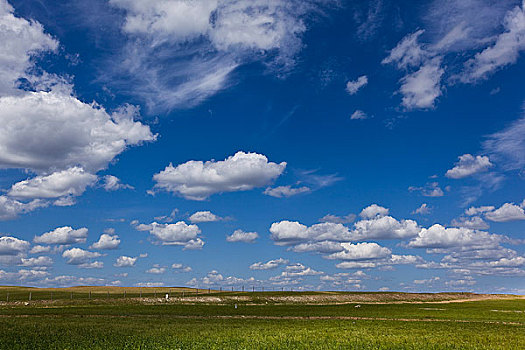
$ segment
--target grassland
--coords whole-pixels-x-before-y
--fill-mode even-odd
[[[311,292],[298,293],[286,292],[245,293],[199,290],[197,296],[195,290],[168,288],[134,290],[85,287],[53,291],[55,297],[52,301],[44,297],[52,290],[30,289],[36,299],[28,301],[27,293],[29,289],[0,287],[0,300],[9,292],[13,298],[9,303],[0,301],[0,349],[277,349],[523,349],[525,342],[525,299],[521,297],[466,294],[438,294]],[[172,295],[169,301],[148,296],[167,292]],[[71,299],[71,291],[78,293]],[[91,289],[91,299],[86,295]]]

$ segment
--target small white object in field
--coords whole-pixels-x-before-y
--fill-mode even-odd
[[[237,304],[236,303],[234,307],[235,307],[236,310],[237,308]]]
[[[355,308],[360,308],[362,306],[360,305],[355,305]]]
[[[169,294],[166,294],[165,297],[166,300],[169,300]]]

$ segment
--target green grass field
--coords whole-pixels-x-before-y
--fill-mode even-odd
[[[18,295],[20,301],[0,302],[0,349],[277,349],[525,349],[525,299],[511,296],[479,298],[475,295],[425,295],[394,293],[286,293],[277,292],[257,293],[224,293],[201,291],[200,297],[190,296],[184,299],[175,297],[168,301],[146,297],[152,290],[142,290],[143,298],[129,297],[135,295],[132,290],[127,290],[125,299],[121,289],[111,291],[110,298],[100,289],[92,293],[92,298],[81,298],[80,293],[70,300],[70,289],[53,291],[59,300],[45,300],[44,296],[49,290],[32,290],[37,300],[22,301],[27,289],[9,289],[12,296]],[[325,295],[341,297],[323,302],[311,298]],[[6,288],[0,288],[0,301],[6,294]],[[173,296],[182,291],[170,289]],[[431,301],[421,302],[421,298]]]

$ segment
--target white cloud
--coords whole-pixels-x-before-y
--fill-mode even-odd
[[[166,268],[164,267],[160,267],[156,266],[158,267],[153,267],[147,270],[146,269],[146,273],[153,274],[162,274],[166,272]]]
[[[318,220],[321,222],[327,222],[343,224],[352,222],[356,219],[356,215],[351,213],[344,216],[339,217],[339,216],[328,214]]]
[[[485,79],[494,72],[508,65],[516,63],[521,51],[525,50],[525,1],[523,1],[521,7],[517,6],[506,14],[503,22],[504,32],[498,35],[494,44],[475,55],[476,56],[465,63],[465,72],[461,79],[465,82],[472,82],[481,79]]]
[[[102,169],[128,146],[156,139],[147,126],[132,120],[137,111],[131,107],[122,109],[110,115],[100,106],[84,103],[70,95],[55,91],[45,92],[26,92],[20,95],[0,97],[0,168],[22,168],[45,173],[62,170],[79,166],[89,173]]]
[[[452,220],[451,224],[454,226],[467,228],[472,229],[474,229],[485,230],[489,228],[489,226],[481,217],[477,216],[474,216],[470,217],[461,217],[457,219]]]
[[[381,239],[402,239],[414,237],[419,233],[420,229],[419,225],[414,220],[401,220],[399,221],[390,216],[377,216],[371,219],[357,221],[354,225],[354,228],[351,232],[351,239],[354,240]]]
[[[191,272],[192,270],[193,269],[189,266],[186,266],[182,264],[178,263],[173,263],[171,266],[171,268],[175,270],[175,272]]]
[[[50,204],[45,201],[38,199],[36,199],[26,203],[10,198],[6,196],[0,196],[0,221],[15,219],[18,215],[31,212],[39,208],[46,207]]]
[[[357,260],[355,261],[366,260],[379,259],[389,257],[391,256],[391,250],[385,247],[380,246],[376,243],[368,243],[367,242],[354,244],[350,243],[340,243],[344,250],[340,252],[334,253],[327,256],[326,258],[330,259],[349,260]]]
[[[90,248],[93,249],[117,249],[119,246],[121,241],[120,240],[118,235],[113,235],[105,233],[100,236],[98,241],[92,244]]]
[[[134,266],[137,259],[136,257],[121,256],[119,257],[118,257],[114,265],[112,266],[119,267],[130,267]]]
[[[14,184],[8,192],[8,195],[15,198],[28,199],[39,198],[44,199],[68,196],[79,196],[87,189],[85,188],[92,185],[97,181],[97,176],[87,173],[82,168],[74,167],[66,170],[55,172],[46,176],[37,176]]]
[[[525,133],[525,116],[522,117],[510,124],[507,128],[488,136],[488,139],[483,144],[483,150],[491,155],[491,159],[496,161],[498,165],[503,167],[504,170],[521,170],[525,168],[525,139],[523,136]]]
[[[363,209],[359,215],[361,218],[368,219],[373,219],[373,218],[385,216],[389,214],[389,209],[383,207],[376,204],[373,204]]]
[[[520,220],[525,220],[525,213],[524,209],[519,206],[512,203],[505,203],[499,208],[493,211],[485,212],[485,218],[492,221],[499,222],[504,222]]]
[[[86,262],[78,265],[79,268],[94,269],[100,269],[104,267],[104,263],[100,261],[94,261],[92,262]]]
[[[444,196],[444,192],[443,191],[440,187],[438,182],[431,182],[433,183],[428,183],[423,187],[418,187],[410,186],[409,189],[410,192],[415,192],[413,191],[420,192],[422,196],[428,197],[440,197]]]
[[[278,164],[268,161],[266,156],[255,153],[247,153],[240,151],[222,161],[189,161],[175,167],[171,164],[153,177],[156,183],[155,188],[165,190],[182,196],[187,199],[198,200],[203,200],[216,193],[252,190],[256,187],[263,187],[281,175],[286,166],[285,162]]]
[[[496,208],[493,206],[483,206],[479,207],[471,207],[465,211],[465,214],[471,216],[472,216],[488,212],[492,211]]]
[[[45,33],[41,24],[35,21],[30,21],[14,16],[14,8],[5,0],[0,0],[0,52],[2,52],[0,59],[0,96],[13,93],[16,89],[16,84],[19,78],[28,77],[28,71],[33,65],[32,58],[46,51],[55,51],[58,47],[58,42],[49,35]]]
[[[66,259],[68,264],[77,265],[87,264],[83,267],[89,266],[89,259],[100,257],[101,255],[100,253],[87,251],[80,248],[72,248],[63,252],[62,257]]]
[[[353,120],[364,120],[369,118],[369,117],[364,111],[357,109],[351,114],[350,119]]]
[[[344,241],[349,240],[349,232],[348,228],[340,224],[330,223],[320,223],[308,227],[298,222],[294,222],[285,220],[283,221],[273,223],[270,228],[271,238],[278,245],[293,245],[309,241],[323,241],[327,240],[334,241]]]
[[[329,253],[333,253],[342,251],[343,249],[340,242],[329,241],[312,242],[302,243],[293,246],[289,249],[299,253],[308,252]]]
[[[294,188],[289,185],[286,186],[280,186],[273,188],[268,187],[263,193],[270,196],[278,198],[289,197],[303,193],[311,192],[310,188],[305,186],[299,187]]]
[[[427,215],[431,213],[432,208],[426,203],[423,203],[422,205],[415,210],[414,209],[413,214]]]
[[[486,249],[498,246],[502,240],[502,236],[492,235],[484,231],[475,230],[463,227],[457,228],[447,228],[439,224],[436,224],[428,228],[422,228],[417,237],[412,240],[408,244],[409,247],[418,248],[442,248],[465,247],[482,249]]]
[[[260,60],[279,74],[286,73],[295,63],[295,57],[302,47],[302,35],[307,29],[306,22],[326,0],[275,0],[234,1],[224,0],[190,1],[181,0],[144,2],[137,0],[112,0],[110,4],[126,11],[122,29],[128,38],[118,64],[111,67],[112,73],[121,78],[113,84],[129,91],[124,84],[124,76],[132,80],[132,85],[142,87],[132,92],[143,98],[151,108],[169,109],[194,105],[231,84],[230,73],[239,65]]]
[[[51,247],[50,246],[46,246],[37,245],[33,246],[29,252],[31,254],[35,254],[46,253],[51,251]]]
[[[65,226],[54,229],[53,231],[47,232],[40,236],[35,236],[33,242],[41,244],[51,244],[64,245],[78,243],[85,243],[88,233],[88,229],[86,228],[73,229],[73,228],[69,226]]]
[[[0,255],[17,255],[24,252],[28,250],[30,246],[30,243],[26,241],[14,237],[6,236],[2,236],[0,239]]]
[[[405,76],[401,80],[401,84],[400,91],[403,96],[401,104],[409,110],[416,109],[422,109],[433,108],[436,99],[442,95],[442,89],[440,84],[441,78],[444,74],[444,70],[441,66],[442,60],[440,57],[435,57],[422,65],[417,71]]]
[[[493,165],[487,156],[477,156],[475,157],[470,154],[463,154],[465,155],[459,156],[459,160],[452,169],[450,169],[446,172],[445,176],[449,178],[458,179],[467,177],[480,172],[487,171]]]
[[[421,263],[424,261],[421,257],[413,255],[398,255],[392,254],[391,256],[387,256],[384,258],[356,261],[344,261],[335,265],[337,268],[346,269],[366,269],[380,267],[384,268],[388,268],[394,265],[413,265],[417,263]]]
[[[239,229],[234,231],[232,235],[227,236],[226,241],[229,242],[237,242],[250,243],[254,243],[257,238],[259,237],[257,232],[246,232],[242,230]]]
[[[360,89],[368,84],[368,77],[365,75],[361,76],[356,80],[354,81],[348,81],[346,87],[347,92],[351,95],[353,95],[357,93]]]
[[[428,54],[421,46],[418,41],[420,36],[424,33],[424,30],[419,30],[404,37],[395,48],[391,50],[389,56],[382,60],[382,64],[387,64],[396,63],[399,69],[406,69],[409,67],[418,67]]]
[[[273,260],[272,260],[262,263],[264,262],[259,262],[252,264],[249,268],[252,270],[265,270],[274,269],[280,266],[288,264],[289,261],[285,259],[281,258]]]
[[[147,231],[159,241],[163,245],[177,245],[184,246],[185,249],[201,249],[204,243],[198,236],[201,232],[198,226],[194,224],[189,225],[182,221],[172,224],[161,224],[154,222],[148,225],[142,224],[136,226],[136,229],[140,231]]]
[[[213,222],[214,222],[222,220],[222,218],[216,215],[209,211],[199,211],[192,214],[189,218],[189,219],[192,223]]]
[[[22,258],[21,261],[21,265],[26,267],[41,266],[49,266],[53,264],[53,260],[49,257],[45,256],[38,256],[40,257],[32,258]]]
[[[105,175],[103,178],[104,182],[103,183],[103,188],[107,191],[115,191],[123,189],[134,189],[134,187],[130,185],[121,183],[121,180],[115,176],[111,175]]]

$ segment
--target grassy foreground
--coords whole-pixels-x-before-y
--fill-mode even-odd
[[[0,349],[277,349],[523,349],[525,342],[525,299],[508,296],[504,298],[457,302],[424,302],[416,301],[400,303],[384,302],[384,294],[371,295],[366,303],[300,304],[295,298],[293,303],[267,302],[275,299],[277,293],[260,293],[250,298],[225,298],[216,302],[177,299],[167,302],[160,299],[93,299],[0,303]]]

